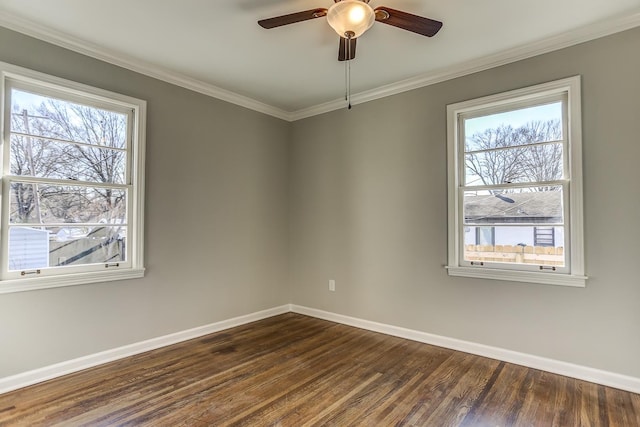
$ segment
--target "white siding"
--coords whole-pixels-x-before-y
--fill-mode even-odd
[[[9,269],[14,270],[35,269],[48,267],[49,263],[49,231],[30,228],[16,227],[10,229],[9,244]]]

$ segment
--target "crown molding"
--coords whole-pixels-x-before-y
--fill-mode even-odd
[[[125,55],[52,29],[14,15],[0,11],[0,25],[9,29],[67,49],[138,73],[169,83],[221,100],[284,120],[290,121],[291,113],[256,100],[216,86],[201,81],[182,74],[169,71],[130,56]]]
[[[356,105],[457,78],[558,50],[640,26],[640,10],[631,14],[627,14],[569,31],[522,46],[506,50],[474,60],[420,75],[371,90],[353,94],[351,98],[351,104]],[[342,99],[337,99],[325,103],[296,111],[291,113],[291,121],[298,120],[344,108],[346,102]]]
[[[5,12],[0,12],[0,25],[7,28],[44,41],[148,76],[243,107],[290,122],[345,108],[344,99],[338,99],[295,111],[287,111],[236,93],[181,74],[161,69],[153,65],[82,40]],[[471,74],[575,45],[640,26],[640,10],[630,14],[626,14],[540,40],[529,44],[435,71],[352,95],[351,105],[356,105]]]

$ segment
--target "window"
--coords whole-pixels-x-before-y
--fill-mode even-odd
[[[555,234],[556,232],[555,227],[534,227],[534,246],[544,246],[555,247]]]
[[[495,227],[476,227],[476,244],[483,245],[495,245]]]
[[[144,127],[146,105],[144,101],[67,81],[0,62],[2,106],[2,201],[0,214],[1,242],[0,293],[140,277],[144,274],[143,261]]]
[[[448,124],[449,225],[448,275],[574,286],[584,286],[582,189],[581,162],[580,77],[561,80],[510,92],[450,105],[447,110]]]

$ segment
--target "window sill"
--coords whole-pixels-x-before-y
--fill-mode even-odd
[[[128,268],[119,271],[115,270],[106,272],[100,271],[70,274],[54,276],[32,278],[16,279],[11,279],[0,281],[0,294],[35,290],[88,284],[120,280],[139,278],[143,278],[145,269],[143,268],[132,269]]]
[[[584,276],[555,273],[545,273],[505,270],[496,269],[452,266],[447,266],[448,275],[452,276],[478,278],[496,280],[502,280],[544,284],[551,285],[577,287],[586,287],[586,281],[588,277]]]

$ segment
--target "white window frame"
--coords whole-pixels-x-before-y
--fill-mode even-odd
[[[0,293],[7,293],[49,288],[137,278],[144,277],[144,169],[146,114],[146,101],[63,79],[6,63],[0,62],[0,148],[0,177],[2,181],[0,197],[1,206],[0,215]],[[129,115],[130,144],[127,148],[127,178],[126,187],[128,191],[127,206],[127,260],[123,262],[96,265],[65,267],[61,269],[42,269],[39,274],[21,276],[9,271],[7,266],[8,248],[8,220],[4,214],[9,212],[9,179],[5,176],[10,176],[9,159],[9,128],[11,109],[9,103],[11,87],[33,89],[42,95],[63,94],[65,100],[80,102],[86,105],[105,108],[125,113]]]
[[[569,78],[453,104],[447,106],[448,182],[448,260],[447,271],[450,276],[455,276],[581,287],[586,286],[584,264],[583,199],[582,168],[582,149],[580,75]],[[566,146],[564,160],[564,175],[563,179],[565,214],[565,244],[566,264],[565,268],[537,270],[528,265],[511,265],[506,268],[498,263],[471,263],[464,260],[464,220],[463,216],[464,150],[462,119],[471,115],[482,112],[490,114],[491,110],[502,111],[521,108],[525,105],[535,105],[539,102],[554,97],[561,97],[566,108]]]

